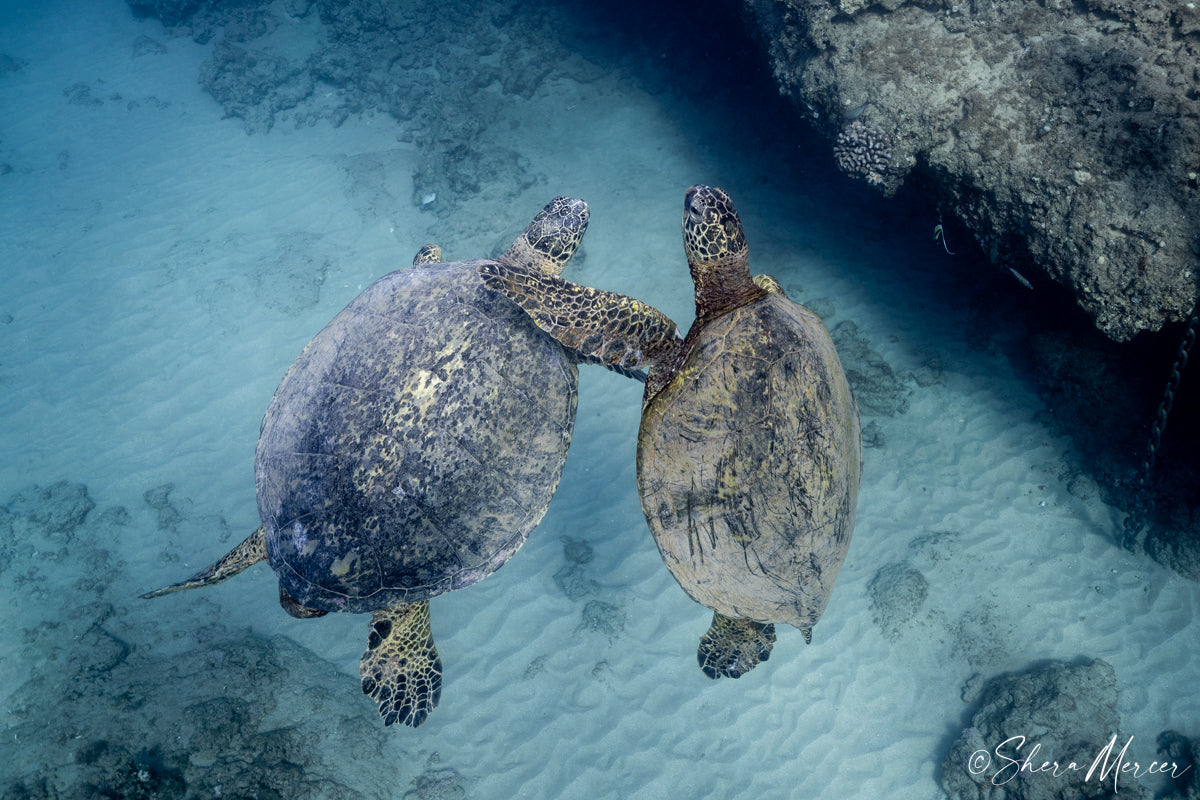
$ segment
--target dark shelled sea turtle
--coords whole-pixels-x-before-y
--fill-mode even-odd
[[[428,600],[443,593],[474,584],[496,571],[515,553],[545,513],[562,474],[575,421],[579,357],[540,331],[518,307],[481,286],[480,265],[558,275],[579,245],[590,217],[586,202],[561,197],[551,201],[501,257],[444,264],[437,246],[422,247],[411,267],[381,277],[357,297],[310,342],[285,375],[265,414],[255,458],[257,500],[262,527],[217,563],[184,582],[144,595],[148,597],[218,583],[265,558],[277,574],[281,604],[293,616],[310,617],[333,611],[372,613],[368,645],[361,662],[362,690],[376,700],[386,724],[420,725],[439,701],[442,669],[430,629]]]
[[[662,313],[629,297],[570,284],[559,277],[480,264],[485,284],[515,300],[541,327],[569,347],[626,367],[649,365],[638,444],[637,473],[643,511],[667,567],[691,597],[715,611],[712,625],[701,641],[697,657],[706,675],[739,677],[771,654],[777,621],[799,627],[807,641],[826,606],[852,534],[861,468],[861,434],[857,407],[827,329],[815,314],[789,299],[770,276],[751,277],[743,228],[729,197],[720,189],[697,185],[687,191],[683,224],[684,243],[695,288],[696,320],[681,343],[664,334],[675,327]]]

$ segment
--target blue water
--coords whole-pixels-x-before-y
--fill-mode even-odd
[[[714,36],[653,8],[582,12],[518,5],[456,13],[416,4],[390,12],[414,20],[390,49],[367,53],[359,71],[398,56],[392,79],[373,86],[328,77],[329,18],[303,3],[275,3],[268,18],[248,11],[224,29],[172,33],[120,2],[60,2],[2,9],[0,17],[0,449],[0,590],[7,624],[0,634],[0,789],[4,797],[938,797],[944,761],[988,678],[1048,660],[1104,659],[1114,667],[1121,734],[1145,762],[1163,729],[1198,735],[1197,669],[1184,657],[1197,639],[1197,584],[1118,545],[1122,512],[1108,505],[1073,442],[1061,433],[1020,350],[1055,292],[1036,280],[1033,293],[981,258],[952,218],[943,219],[953,256],[933,236],[938,198],[917,185],[888,200],[834,170],[828,145],[776,93],[747,36]],[[662,565],[640,511],[633,471],[641,386],[595,367],[582,369],[577,429],[563,480],[546,518],[513,560],[489,580],[432,602],[433,628],[446,669],[441,704],[420,729],[385,728],[357,684],[367,620],[346,614],[296,621],[283,613],[265,565],[218,587],[144,602],[136,595],[187,576],[225,552],[256,527],[252,458],[263,411],[285,369],[311,336],[375,277],[408,264],[421,243],[437,241],[452,259],[498,254],[554,194],[587,199],[593,223],[568,278],[644,298],[687,326],[693,301],[678,230],[685,188],[700,181],[726,187],[742,212],[755,272],[768,272],[827,321],[854,381],[868,439],[855,538],[826,614],[807,647],[797,631],[782,628],[772,658],[739,680],[709,681],[695,666],[695,646],[711,615],[686,597]],[[276,58],[274,112],[220,105],[198,80],[222,41]],[[285,92],[303,64],[325,63],[326,73],[298,103]],[[716,8],[697,21],[735,32],[738,15]]]

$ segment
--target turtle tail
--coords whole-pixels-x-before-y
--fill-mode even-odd
[[[251,566],[267,559],[265,531],[260,526],[255,532],[218,561],[184,581],[140,595],[140,599],[149,599],[185,589],[214,585],[224,581]]]

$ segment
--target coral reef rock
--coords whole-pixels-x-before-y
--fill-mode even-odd
[[[1200,6],[1194,3],[1040,0],[923,0],[744,0],[754,27],[758,28],[779,87],[829,140],[854,135],[847,126],[871,129],[891,139],[887,172],[840,163],[843,169],[891,195],[910,172],[919,170],[937,191],[933,201],[971,228],[983,252],[996,264],[1018,269],[1036,284],[1049,278],[1069,288],[1099,329],[1117,342],[1187,317],[1197,302],[1200,242]]]
[[[890,168],[892,149],[891,137],[885,132],[856,119],[848,124],[837,137],[834,147],[834,157],[840,169],[853,177],[861,178],[873,185],[883,185]]]
[[[978,799],[1005,800],[1061,800],[1065,798],[1130,798],[1144,800],[1150,796],[1129,772],[1120,770],[1120,763],[1139,761],[1146,765],[1153,757],[1154,743],[1136,741],[1121,733],[1117,707],[1116,673],[1110,664],[1098,659],[1086,663],[1048,662],[1025,671],[1000,675],[987,682],[980,691],[978,704],[969,724],[954,741],[942,765],[941,786],[952,800]]]

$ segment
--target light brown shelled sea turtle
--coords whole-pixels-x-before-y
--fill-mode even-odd
[[[721,189],[695,185],[686,194],[683,222],[684,243],[695,289],[696,319],[682,343],[668,334],[676,328],[662,313],[630,297],[584,287],[526,269],[506,270],[481,263],[485,284],[520,304],[537,324],[568,347],[625,367],[649,366],[638,441],[637,472],[642,509],[666,565],[691,598],[715,611],[711,627],[701,640],[697,658],[706,675],[739,677],[769,656],[775,640],[774,622],[799,627],[806,641],[826,607],[853,531],[862,457],[860,423],[856,404],[829,334],[818,316],[790,299],[770,276],[751,277],[743,227],[730,199]]]

